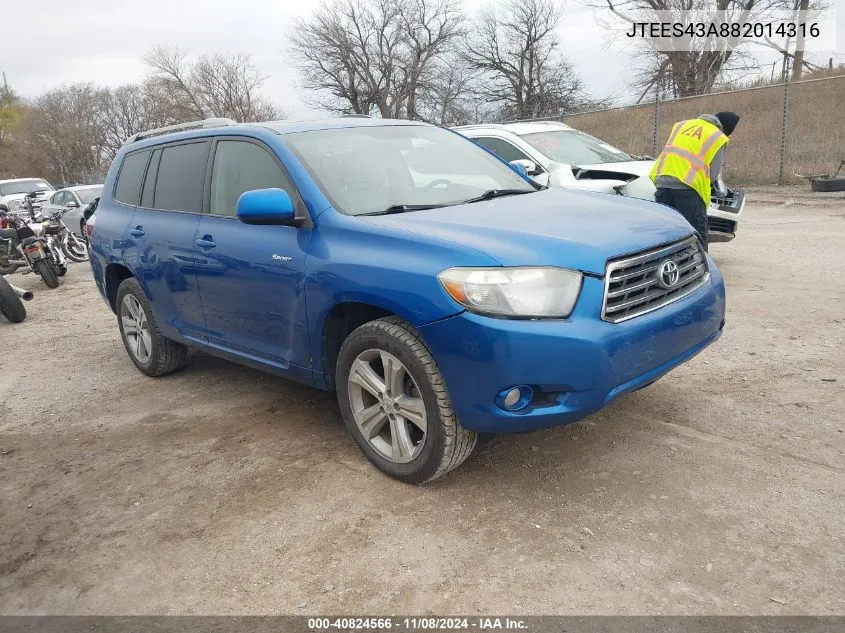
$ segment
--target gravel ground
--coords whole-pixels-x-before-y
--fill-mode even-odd
[[[845,197],[784,190],[751,190],[744,224],[736,241],[711,247],[727,279],[730,314],[722,340],[653,386],[622,398],[578,425],[495,439],[455,472],[423,488],[399,484],[370,467],[344,430],[333,396],[194,352],[188,369],[164,379],[146,379],[131,365],[119,339],[115,319],[98,296],[86,265],[74,265],[60,289],[49,291],[32,276],[14,275],[14,282],[37,291],[25,324],[0,323],[3,356],[0,377],[0,612],[85,614],[478,613],[561,614],[842,614],[845,610],[845,292]]]

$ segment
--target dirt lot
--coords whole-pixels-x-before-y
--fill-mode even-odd
[[[37,290],[24,325],[0,324],[0,491],[0,613],[28,613],[280,613],[769,614],[845,614],[845,197],[814,197],[796,190],[752,191],[740,238],[711,248],[728,281],[729,313],[725,334],[718,343],[650,388],[625,397],[579,425],[496,439],[451,475],[421,488],[394,482],[370,467],[346,433],[332,396],[195,353],[186,371],[158,380],[142,377],[126,358],[113,316],[98,296],[86,264],[74,266],[60,290],[48,291],[31,276],[14,276],[15,283]]]

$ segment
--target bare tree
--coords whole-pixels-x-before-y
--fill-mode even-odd
[[[89,83],[80,83],[46,92],[35,100],[31,117],[26,133],[27,141],[35,152],[41,156],[49,176],[61,183],[83,182],[93,174],[102,174],[109,166],[104,153],[105,138],[103,123],[109,96],[108,90]]]
[[[453,49],[462,31],[462,18],[455,0],[330,0],[308,18],[296,20],[290,34],[292,54],[301,76],[301,86],[312,93],[306,100],[313,106],[340,113],[377,114],[383,117],[418,119],[423,118],[421,101],[441,75],[442,62]]]
[[[561,115],[579,108],[585,99],[582,83],[562,54],[557,32],[564,6],[554,0],[509,0],[508,2],[489,7],[480,13],[472,26],[465,46],[464,59],[470,67],[481,73],[481,80],[476,87],[479,97],[497,108],[499,117],[519,119]]]
[[[693,45],[691,50],[654,50],[644,38],[641,51],[637,56],[640,62],[640,71],[634,78],[633,85],[641,90],[640,100],[652,89],[660,97],[683,97],[704,94],[712,91],[716,85],[738,77],[745,77],[758,69],[757,60],[742,49],[750,42],[737,39],[727,41],[725,46],[716,50]],[[611,15],[618,19],[616,25],[608,25],[612,29],[618,28],[619,21],[627,28],[629,24],[640,22],[664,22],[685,23],[684,12],[693,12],[704,15],[722,12],[728,22],[763,22],[774,14],[784,15],[784,11],[802,8],[824,8],[824,0],[699,0],[589,0],[590,7],[609,9]],[[784,76],[790,60],[797,57],[798,77],[801,67],[814,68],[803,57],[803,52],[791,52],[794,42],[779,43],[769,39],[762,38],[754,41],[779,51],[785,57]]]
[[[109,91],[106,96],[104,110],[102,116],[103,149],[108,159],[112,159],[117,152],[129,137],[136,133],[168,122],[151,121],[150,112],[150,100],[146,95],[141,85],[133,84],[128,84]]]
[[[447,60],[434,72],[425,91],[420,95],[418,113],[423,120],[447,126],[454,126],[475,123],[485,118],[486,109],[481,101],[475,97],[474,85],[477,80],[476,74],[461,63],[460,57]]]
[[[756,58],[742,50],[722,51],[663,51],[647,50],[634,53],[632,66],[635,70],[629,83],[634,88],[640,91],[637,99],[638,103],[651,93],[659,99],[669,99],[710,93],[715,86],[724,84],[728,77],[745,76],[759,67]]]
[[[214,117],[228,117],[242,122],[278,119],[284,117],[284,112],[258,93],[266,78],[258,72],[249,55],[242,54],[232,55],[217,53],[202,55],[193,62],[189,61],[187,51],[174,47],[160,47],[152,50],[144,59],[154,71],[144,86],[146,95],[158,104],[159,118],[178,121]]]

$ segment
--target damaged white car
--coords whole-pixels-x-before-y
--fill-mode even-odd
[[[457,131],[482,145],[506,161],[520,164],[532,179],[543,185],[618,194],[654,201],[655,188],[648,175],[654,163],[653,159],[634,156],[596,138],[556,121],[537,121],[502,124],[485,124],[457,127]],[[744,205],[744,195],[741,191],[728,189],[720,177],[713,187],[713,195],[708,210],[709,242],[727,242],[735,237]]]

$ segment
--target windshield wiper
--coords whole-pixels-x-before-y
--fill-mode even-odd
[[[511,189],[491,189],[476,197],[465,200],[463,204],[479,202],[489,200],[498,197],[531,193],[537,190]]]
[[[400,204],[396,205],[392,205],[381,211],[359,214],[364,216],[385,215],[402,213],[407,212],[433,209],[441,207],[445,205],[431,204]]]

